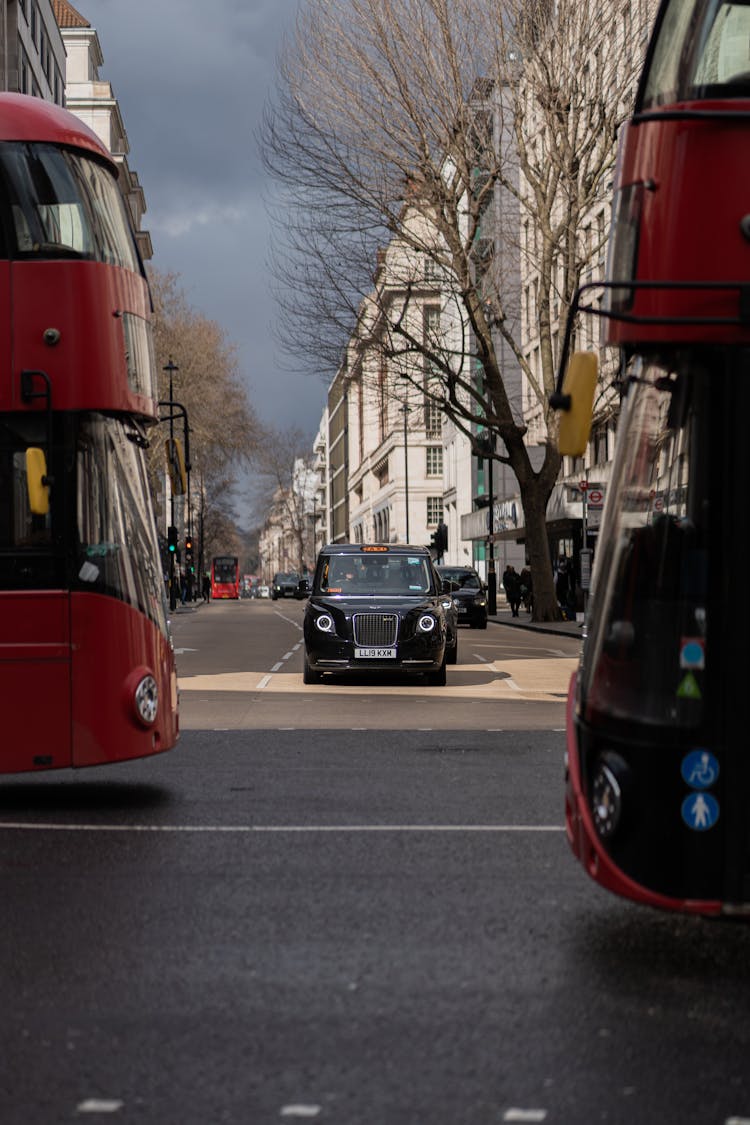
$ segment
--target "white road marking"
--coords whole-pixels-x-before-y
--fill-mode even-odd
[[[170,833],[265,834],[394,833],[557,833],[566,831],[563,825],[428,825],[229,825],[87,824],[70,824],[51,822],[0,822],[0,830],[79,832],[156,832]]]
[[[282,1107],[280,1116],[285,1117],[308,1118],[313,1118],[319,1115],[321,1107],[316,1105],[296,1104],[290,1104]]]
[[[174,651],[175,655],[181,655],[188,652],[196,652],[200,650],[192,648],[182,647],[184,648],[175,648]]]
[[[528,1109],[512,1108],[504,1112],[503,1121],[512,1122],[543,1122],[547,1116],[547,1111],[544,1109]]]
[[[281,661],[285,661],[292,657],[294,651],[290,651],[285,654],[281,659],[283,660]]]
[[[271,680],[271,674],[266,674],[257,685],[256,690],[261,690],[265,689]]]
[[[517,685],[513,679],[507,676],[504,681],[510,688],[516,691],[520,692],[521,688]]]
[[[273,667],[272,665],[271,672],[273,673],[278,672],[282,667],[282,662],[277,662]]]
[[[113,1113],[117,1112],[122,1108],[124,1103],[121,1100],[111,1099],[89,1098],[79,1103],[76,1108],[76,1113],[89,1113],[96,1114]]]
[[[302,629],[302,625],[298,622],[285,616],[285,615],[276,610],[273,612],[283,620],[297,628],[301,633]]]

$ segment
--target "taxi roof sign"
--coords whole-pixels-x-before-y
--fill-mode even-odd
[[[388,552],[389,548],[385,545],[366,545],[361,548],[362,552],[368,553],[373,553]]]

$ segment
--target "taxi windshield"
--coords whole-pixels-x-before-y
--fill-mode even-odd
[[[323,594],[358,595],[380,594],[398,596],[414,596],[432,592],[432,574],[428,559],[421,555],[380,554],[332,555],[322,559],[319,574],[319,592]]]

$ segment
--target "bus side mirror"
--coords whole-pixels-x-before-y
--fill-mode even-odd
[[[29,506],[32,514],[43,516],[49,513],[49,481],[47,475],[47,463],[43,449],[31,447],[26,450],[26,472]]]
[[[592,423],[594,395],[598,374],[598,362],[596,354],[580,352],[572,355],[568,365],[563,383],[558,445],[560,454],[580,457],[584,455],[588,442]]]

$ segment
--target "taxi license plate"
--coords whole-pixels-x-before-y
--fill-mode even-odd
[[[372,659],[396,659],[396,648],[355,648],[354,652],[355,658]]]

